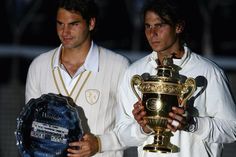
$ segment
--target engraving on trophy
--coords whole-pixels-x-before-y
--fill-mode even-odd
[[[42,117],[45,118],[58,121],[59,120],[63,118],[59,115],[54,114],[52,113],[46,112],[42,112]]]
[[[146,108],[151,111],[159,111],[162,107],[162,103],[160,99],[161,98],[151,98],[147,100],[146,103]]]
[[[30,135],[32,137],[42,139],[47,139],[54,142],[57,142],[65,144],[67,143],[66,135],[67,137],[69,130],[66,128],[61,127],[54,125],[52,125],[35,121],[33,121],[32,125],[32,129]]]
[[[134,75],[131,80],[131,86],[134,93],[138,99],[142,99],[142,102],[145,108],[146,114],[144,118],[148,122],[148,126],[154,130],[154,143],[145,145],[143,149],[150,152],[172,153],[180,151],[178,147],[170,143],[170,139],[172,135],[171,131],[167,131],[168,115],[171,110],[173,106],[180,107],[186,107],[186,101],[191,97],[194,92],[196,88],[196,84],[194,78],[188,78],[183,82],[180,81],[180,77],[179,75],[177,66],[173,64],[172,58],[164,58],[163,65],[157,66],[157,75],[151,75],[145,72],[142,76]],[[140,91],[142,95],[140,96],[136,90]]]

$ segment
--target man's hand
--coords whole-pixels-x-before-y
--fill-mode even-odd
[[[144,110],[144,106],[142,105],[142,101],[140,100],[134,104],[134,109],[132,111],[133,115],[135,119],[142,128],[145,133],[149,133],[153,131],[147,126],[147,122],[144,118],[145,114],[146,116],[146,111]]]
[[[172,111],[169,114],[169,115],[168,121],[167,128],[174,132],[178,130],[184,130],[185,127],[187,123],[185,112],[186,111],[182,108],[176,107],[172,107]]]
[[[99,150],[99,142],[97,138],[97,137],[92,134],[90,134],[86,133],[83,137],[81,141],[80,141],[69,143],[70,148],[67,149],[68,153],[68,156],[73,157],[88,157],[92,156],[98,152]]]
[[[176,107],[172,107],[172,111],[169,114],[168,120],[167,129],[168,130],[175,132],[178,130],[186,130],[186,128],[189,124],[189,119],[187,115],[186,116],[186,111],[182,108]],[[146,111],[144,110],[144,106],[142,105],[142,101],[140,100],[134,104],[134,108],[132,112],[135,119],[142,128],[145,133],[151,133],[153,130],[150,129],[150,127],[148,127],[147,122],[144,118],[145,114],[146,116]]]

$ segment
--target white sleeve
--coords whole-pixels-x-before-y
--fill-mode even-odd
[[[118,91],[118,100],[117,119],[118,120],[117,125],[117,134],[120,141],[123,146],[135,146],[142,145],[145,140],[147,139],[148,135],[144,134],[139,124],[137,123],[132,114],[133,106],[138,100],[134,93],[133,92],[130,83],[131,77],[129,77],[133,75],[131,75],[126,71]]]
[[[197,102],[204,104],[205,102],[205,111],[207,114],[207,116],[201,116],[201,115],[197,118],[198,130],[194,133],[199,136],[200,136],[203,140],[208,142],[209,143],[230,143],[236,141],[236,107],[229,88],[227,79],[223,72],[224,71],[219,71],[212,74],[215,74],[208,78],[207,83],[206,92],[202,93],[202,94],[204,98],[203,100]]]
[[[123,150],[127,147],[123,145],[122,145],[117,135],[118,133],[118,129],[116,124],[115,127],[112,131],[111,131],[105,134],[100,135],[96,135],[99,137],[101,146],[101,152],[110,151]],[[118,82],[116,88],[117,86],[116,92],[118,89],[120,84],[123,77],[125,71],[128,67],[129,65],[129,61],[126,59],[121,59],[123,60],[117,63],[116,63],[118,67],[118,63],[120,65],[119,68]],[[116,96],[116,106],[115,111],[117,108],[118,103],[118,99]],[[117,120],[117,117],[116,118]]]
[[[37,70],[37,65],[35,59],[30,65],[29,69],[28,70],[26,82],[25,96],[25,100],[26,104],[31,98],[38,98],[40,95],[40,91],[38,86],[39,82],[38,80],[37,82],[37,78],[41,78],[37,76],[39,72]]]

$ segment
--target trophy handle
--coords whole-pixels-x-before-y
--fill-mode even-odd
[[[143,81],[142,77],[139,75],[134,75],[131,80],[131,86],[132,90],[137,98],[140,99],[141,99],[137,92],[135,88],[135,86],[139,86],[137,87],[139,88]]]
[[[180,99],[181,100],[180,107],[182,107],[186,108],[186,102],[193,94],[196,89],[196,83],[194,78],[187,78],[183,86],[183,88]]]

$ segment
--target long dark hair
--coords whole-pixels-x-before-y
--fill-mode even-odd
[[[186,24],[186,16],[184,15],[188,14],[185,12],[185,6],[183,0],[147,0],[145,5],[143,9],[143,19],[145,19],[146,14],[148,11],[152,11],[156,13],[164,22],[170,25],[175,26],[178,24],[180,24],[184,27],[185,27]],[[184,28],[179,36],[180,38],[181,43],[184,44],[186,41],[186,29]]]

